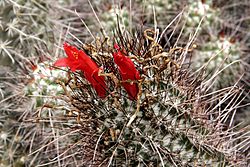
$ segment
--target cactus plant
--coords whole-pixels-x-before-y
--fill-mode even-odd
[[[75,32],[74,40],[80,41],[84,39],[84,46],[77,44],[79,50],[84,50],[89,57],[102,69],[100,73],[94,74],[104,77],[107,85],[105,98],[99,96],[97,89],[93,86],[94,82],[87,78],[83,69],[75,72],[69,71],[67,75],[68,79],[62,78],[57,81],[61,84],[55,86],[56,69],[47,68],[45,63],[39,63],[37,68],[32,75],[36,75],[24,90],[14,89],[24,93],[7,101],[5,108],[1,108],[1,115],[6,111],[6,116],[1,116],[1,143],[5,144],[4,148],[0,147],[1,155],[8,162],[0,160],[1,165],[18,166],[28,165],[53,166],[86,166],[90,165],[117,166],[195,166],[213,165],[226,166],[247,166],[249,137],[246,132],[234,130],[232,117],[239,106],[241,89],[234,86],[215,91],[210,89],[209,82],[203,77],[203,70],[193,74],[189,68],[184,55],[193,52],[192,45],[180,47],[163,47],[162,43],[153,30],[137,31],[137,35],[126,31],[125,26],[119,29],[114,36],[104,36],[104,39],[93,36],[95,40],[91,43],[86,42],[90,39],[79,27],[80,23],[74,21],[79,16],[74,16],[73,20],[74,25],[68,26],[67,22],[64,26]],[[14,124],[9,124],[3,120],[11,117],[7,111],[13,110],[22,104],[14,104],[8,108],[8,104],[25,95],[39,95],[29,102],[29,98],[23,98],[26,103],[22,103],[23,108],[18,110],[17,114],[22,123],[17,123],[15,116],[13,121],[18,129],[10,128]],[[140,77],[135,77],[131,73],[127,80],[120,64],[115,59],[114,53],[121,54],[126,57],[125,59],[133,63],[135,68],[134,72],[138,71]],[[40,75],[41,69],[52,74],[48,77],[35,78]],[[57,7],[61,9],[75,15],[74,11],[70,11]],[[89,27],[96,30],[95,23]],[[133,89],[137,97],[131,96]],[[2,93],[6,93],[9,89],[3,89]],[[58,95],[63,89],[65,94]],[[8,87],[4,83],[0,88]],[[74,3],[70,8],[77,8]],[[113,47],[114,42],[120,47]],[[51,51],[51,55],[59,55]],[[53,88],[51,92],[45,88]],[[9,152],[2,151],[9,148]],[[91,20],[85,19],[91,24]],[[5,47],[9,41],[5,41]],[[47,97],[53,95],[53,99]],[[16,138],[14,142],[8,142]],[[23,81],[18,80],[15,84]],[[85,6],[80,7],[87,10]],[[38,97],[43,94],[43,98]],[[27,109],[27,105],[32,107]],[[61,72],[65,72],[64,68]],[[42,88],[40,92],[38,88]]]
[[[0,31],[1,41],[0,43],[1,59],[3,55],[7,59],[11,59],[14,64],[15,60],[19,60],[25,61],[27,57],[34,57],[36,54],[36,47],[34,47],[34,44],[43,45],[47,44],[50,42],[54,42],[52,29],[52,25],[48,18],[49,5],[47,1],[41,1],[21,0],[14,2],[15,1],[2,0],[0,6],[1,6],[0,19],[1,17],[0,27],[1,27]]]
[[[211,82],[215,82],[212,87],[219,88],[223,88],[231,85],[240,78],[240,77],[244,72],[244,64],[242,63],[241,56],[242,44],[238,41],[234,41],[228,37],[223,35],[218,37],[214,36],[211,35],[211,40],[206,42],[205,42],[204,46],[202,43],[199,47],[193,58],[194,64],[194,69],[198,69],[207,66],[206,69],[210,76],[211,77],[216,77]]]
[[[247,148],[246,139],[249,143],[249,137],[245,133],[246,140],[236,145],[237,139],[237,132],[234,132],[231,127],[226,128],[224,122],[230,119],[230,110],[239,105],[228,102],[232,105],[221,108],[225,102],[238,93],[243,90],[233,87],[218,91],[223,94],[219,97],[216,92],[210,92],[206,89],[211,85],[205,85],[205,81],[201,73],[196,76],[191,73],[184,63],[183,53],[188,48],[169,48],[169,50],[164,50],[158,41],[153,30],[147,29],[143,33],[125,38],[124,34],[129,33],[118,30],[113,42],[118,44],[120,49],[117,47],[113,48],[112,43],[105,42],[105,37],[101,47],[93,44],[90,50],[85,47],[85,52],[103,69],[99,76],[106,76],[107,92],[107,96],[105,99],[98,97],[93,87],[85,77],[88,72],[84,70],[80,73],[71,72],[71,80],[66,84],[62,82],[61,85],[65,89],[65,94],[71,101],[69,104],[73,107],[72,112],[77,119],[80,126],[78,128],[84,134],[85,140],[81,142],[85,149],[81,152],[84,165],[131,166],[173,166],[242,166],[247,165],[247,160],[243,153]],[[140,78],[123,80],[119,64],[111,57],[117,50],[127,58],[120,61],[131,59],[138,71],[140,71]],[[124,89],[123,82],[129,82],[131,87],[136,83],[139,90],[135,99],[129,98],[127,89]],[[77,55],[75,61],[82,61]],[[130,72],[128,68],[125,76]]]

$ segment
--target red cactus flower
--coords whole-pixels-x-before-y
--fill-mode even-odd
[[[128,81],[126,80],[136,81],[140,79],[140,75],[138,70],[135,68],[134,64],[130,58],[124,55],[125,54],[121,52],[119,47],[116,43],[114,46],[117,51],[118,52],[113,53],[114,61],[117,65],[119,69],[120,74],[122,78],[122,81]],[[130,82],[132,83],[127,82],[123,82],[122,85],[125,89],[128,94],[130,99],[132,100],[136,100],[138,92],[139,92],[138,83],[136,83]]]
[[[68,57],[66,58],[62,58],[58,60],[54,63],[54,66],[63,67],[69,67],[71,71],[81,70],[84,74],[85,77],[88,81],[93,87],[96,91],[99,97],[104,98],[106,97],[106,87],[105,79],[103,76],[99,76],[98,74],[100,69],[97,65],[84,51],[80,50],[79,51],[76,47],[68,45],[66,42],[64,45],[64,49]]]

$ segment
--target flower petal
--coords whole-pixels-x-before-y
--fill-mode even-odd
[[[69,66],[68,61],[68,59],[66,58],[60,58],[62,59],[58,59],[54,64],[54,66],[61,67],[68,67]]]
[[[77,71],[75,70],[80,70],[83,72],[86,79],[92,86],[95,90],[100,98],[105,98],[106,96],[106,91],[107,87],[105,81],[105,77],[103,76],[98,76],[99,68],[95,61],[90,58],[83,50],[78,50],[77,48],[66,43],[64,43],[64,49],[68,57],[66,58],[62,58],[58,60],[53,64],[56,66],[65,67],[69,67],[72,72]]]
[[[69,60],[72,61],[78,61],[79,50],[77,48],[66,43],[64,43],[64,49],[67,55]]]
[[[96,70],[95,70],[92,75],[93,79],[95,82],[93,86],[97,93],[100,98],[105,98],[106,96],[106,91],[107,87],[106,85],[104,76],[99,76],[98,74],[100,69]]]
[[[140,79],[140,75],[139,71],[135,68],[135,66],[131,59],[125,55],[124,54],[124,53],[120,51],[120,49],[118,45],[114,45],[115,49],[117,49],[117,52],[113,53],[114,61],[117,65],[121,76],[122,77],[122,81],[125,81],[130,80],[135,81]],[[128,94],[130,99],[132,100],[136,100],[138,92],[139,92],[138,83],[131,83],[126,82],[122,83],[122,85],[125,89]]]

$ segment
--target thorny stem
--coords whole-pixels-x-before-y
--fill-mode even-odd
[[[143,79],[141,79],[140,81],[139,79],[138,85],[139,91],[137,96],[137,100],[136,111],[135,112],[130,119],[126,126],[126,127],[130,127],[131,123],[133,122],[140,110],[140,103],[142,92],[142,85]]]
[[[100,70],[99,69],[98,76],[107,76],[111,78],[115,83],[115,87],[119,87],[118,86],[120,82],[117,78],[113,73],[104,73]]]

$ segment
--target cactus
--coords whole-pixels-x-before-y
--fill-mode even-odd
[[[56,85],[56,80],[65,80],[66,72],[56,69],[52,69],[48,62],[44,62],[36,65],[32,74],[29,76],[16,78],[17,72],[12,76],[9,74],[6,75],[3,84],[4,87],[8,87],[9,92],[5,91],[5,98],[1,101],[0,132],[0,141],[1,145],[0,150],[0,166],[11,166],[18,167],[30,165],[30,166],[34,166],[48,163],[52,159],[60,155],[59,154],[58,149],[63,150],[68,149],[71,151],[68,146],[79,137],[70,133],[68,126],[73,126],[75,121],[71,120],[67,121],[64,116],[69,112],[64,102],[58,98],[54,97],[64,90]],[[64,141],[57,142],[57,137],[65,136]],[[55,113],[56,108],[52,108],[55,104],[62,105]],[[65,156],[69,156],[69,154],[65,153]],[[15,77],[15,80],[10,79]],[[9,96],[7,93],[11,93]]]
[[[14,166],[16,167],[23,166],[27,157],[25,146],[25,142],[23,140],[24,136],[23,135],[24,130],[22,125],[19,121],[20,116],[24,113],[24,111],[28,110],[24,104],[28,104],[27,98],[23,98],[22,89],[24,87],[22,82],[19,82],[24,78],[11,75],[12,73],[6,68],[0,68],[3,70],[4,74],[1,75],[1,82],[3,87],[5,91],[4,92],[0,102],[1,107],[0,112],[0,146],[1,144],[0,151],[0,166]],[[20,165],[13,165],[18,163]],[[16,80],[12,80],[13,77]]]
[[[41,134],[45,136],[51,136],[49,128],[44,128],[45,126],[38,127],[30,120],[35,116],[35,111],[44,105],[45,100],[40,98],[34,99],[29,97],[26,91],[29,80],[32,78],[26,74],[30,71],[29,66],[32,58],[35,62],[38,58],[38,54],[42,55],[46,52],[45,50],[42,54],[39,49],[46,47],[51,50],[51,46],[53,46],[55,41],[52,22],[53,18],[49,17],[52,6],[47,1],[33,0],[20,0],[16,1],[6,0],[1,0],[0,5],[1,9],[0,14],[0,63],[1,67],[0,90],[1,99],[0,104],[1,108],[0,113],[0,166],[13,166],[15,167],[24,166],[28,164],[32,165],[35,162],[40,163],[40,158],[37,153],[35,157],[29,156],[31,150],[40,146],[47,142],[47,139],[42,142],[36,139],[42,139]],[[31,89],[28,91],[35,91]]]
[[[235,111],[240,105],[242,89],[234,86],[218,90],[210,88],[211,75],[203,76],[203,69],[194,73],[188,66],[188,60],[182,55],[198,52],[190,45],[180,47],[172,46],[165,47],[163,39],[159,39],[156,32],[148,29],[144,31],[139,30],[135,33],[127,32],[128,24],[122,25],[128,21],[128,7],[122,7],[125,14],[125,18],[118,15],[120,26],[113,37],[109,31],[114,27],[118,27],[114,23],[116,19],[108,14],[114,10],[104,11],[104,15],[98,14],[101,18],[101,22],[109,37],[100,38],[94,36],[95,41],[91,43],[88,37],[76,19],[80,20],[73,11],[63,10],[71,14],[74,13],[74,17],[59,22],[76,36],[78,41],[84,40],[84,45],[78,48],[85,51],[97,65],[103,69],[98,75],[105,77],[107,85],[106,99],[99,97],[96,91],[85,77],[84,72],[80,71],[73,72],[51,68],[51,62],[38,63],[36,70],[31,72],[32,80],[17,80],[11,84],[16,84],[19,88],[7,89],[8,84],[0,83],[0,94],[14,94],[14,90],[20,93],[16,96],[0,102],[2,107],[0,120],[1,130],[0,145],[0,166],[22,166],[26,165],[55,166],[86,166],[90,165],[115,166],[247,166],[249,135],[243,130],[237,131],[233,128]],[[132,62],[141,77],[132,77],[128,80],[124,79],[119,66],[114,59],[113,54],[119,51]],[[156,9],[157,18],[161,17],[167,4],[156,0],[154,5],[160,4]],[[51,56],[59,54],[50,48],[55,43],[46,38],[40,38],[45,41],[50,51]],[[25,57],[35,54],[34,49],[26,51],[29,47],[23,47],[19,50]],[[137,98],[130,98],[129,91],[137,89],[128,89],[130,85],[138,87]],[[97,29],[92,20],[84,17],[84,19],[95,35]],[[1,47],[9,49],[8,45],[13,44],[8,40],[3,40]],[[44,43],[40,40],[33,39],[37,33],[33,33],[28,40]],[[152,2],[151,5],[145,5],[146,11],[152,11]],[[6,25],[6,17],[1,17],[1,25]],[[77,3],[78,6],[85,10],[90,11],[90,9]],[[69,16],[65,13],[57,18],[57,20]],[[112,25],[106,25],[106,19],[112,20]],[[73,2],[69,8],[75,9],[77,4]],[[57,76],[58,72],[62,72],[65,77]],[[113,47],[114,42],[119,45],[119,49]],[[12,5],[11,1],[5,0],[6,4]],[[2,52],[11,58],[6,51],[2,49]],[[15,111],[12,118],[9,110]],[[34,3],[30,1],[17,1],[25,3]],[[149,17],[147,23],[151,22],[153,17]],[[162,27],[163,22],[158,22],[158,26]],[[8,106],[13,101],[19,102]],[[11,123],[5,122],[8,117]],[[67,39],[71,43],[75,40]],[[205,70],[210,71],[208,65]],[[21,125],[17,120],[23,121]],[[132,10],[137,10],[133,5]],[[85,13],[79,13],[80,17]],[[58,11],[63,8],[57,7]],[[202,45],[205,49],[207,44]],[[16,60],[16,55],[12,58]],[[23,101],[18,101],[21,97]],[[83,5],[88,3],[82,2]],[[23,39],[18,37],[17,40]]]
[[[116,52],[111,43],[103,41],[98,41],[93,43],[91,49],[84,48],[86,52],[98,65],[103,67],[103,71],[98,74],[105,77],[108,86],[106,99],[99,98],[94,89],[84,77],[81,73],[71,72],[71,80],[66,84],[62,82],[59,84],[65,89],[65,95],[71,100],[69,104],[73,107],[71,113],[76,117],[79,125],[78,129],[82,131],[85,141],[82,141],[82,145],[85,146],[81,153],[84,165],[125,166],[203,166],[247,166],[247,160],[243,153],[247,148],[246,140],[249,142],[249,136],[245,141],[235,145],[237,141],[237,132],[233,132],[232,127],[225,127],[224,122],[230,120],[230,110],[238,105],[229,101],[230,106],[223,107],[226,100],[236,100],[230,98],[243,90],[234,87],[230,87],[219,91],[223,94],[219,98],[216,92],[209,92],[209,85],[206,85],[202,73],[196,76],[191,73],[187,65],[183,64],[184,58],[182,55],[184,51],[192,48],[171,48],[164,50],[155,37],[155,31],[148,29],[142,33],[125,37],[126,32],[118,30],[113,43],[118,43],[122,53],[132,60],[141,76],[140,79],[123,81],[118,69],[120,67],[113,61],[112,54]],[[139,89],[136,100],[129,98],[127,92],[123,87],[123,82],[128,82],[132,86],[135,82]],[[103,45],[94,45],[94,43],[102,43]],[[87,71],[83,71],[85,76]]]
[[[217,9],[212,1],[200,1],[198,2],[189,2],[188,11],[189,14],[184,16],[186,17],[185,31],[187,31],[183,33],[189,33],[194,32],[194,28],[198,28],[202,30],[198,32],[208,37],[205,40],[200,38],[197,39],[198,47],[196,51],[193,56],[194,65],[193,66],[195,70],[206,66],[207,73],[214,74],[214,76],[208,76],[211,77],[218,77],[212,81],[214,81],[213,87],[216,89],[219,88],[223,88],[231,85],[240,78],[240,77],[244,72],[244,65],[241,61],[243,47],[241,43],[236,38],[233,34],[225,34],[225,30],[220,30],[219,23],[220,22],[216,21],[221,19],[219,7]],[[200,28],[198,25],[201,23]]]
[[[0,116],[1,120],[0,135],[1,135],[0,142],[1,145],[0,150],[0,166],[23,166],[25,163],[26,152],[23,146],[25,142],[21,140],[24,138],[19,132],[24,129],[19,128],[20,125],[19,118],[22,113],[25,109],[21,111],[22,105],[25,100],[20,96],[22,91],[20,88],[20,79],[8,74],[13,74],[13,71],[3,66],[10,65],[21,60],[26,60],[25,57],[30,56],[35,50],[34,46],[35,41],[42,41],[36,36],[40,31],[35,32],[34,28],[43,30],[47,26],[39,27],[35,27],[38,25],[31,26],[32,23],[39,22],[39,18],[36,20],[37,17],[34,12],[47,13],[39,9],[43,6],[32,8],[26,6],[22,6],[26,1],[10,1],[4,0],[0,2],[1,11],[0,12],[0,42],[1,76],[1,104]],[[27,1],[27,5],[29,3],[35,5],[31,1]],[[10,78],[15,78],[16,80],[12,82]]]
[[[203,67],[206,66],[206,69],[208,74],[210,78],[214,78],[215,79],[211,79],[211,83],[214,82],[213,86],[215,89],[218,88],[223,88],[231,85],[240,78],[240,77],[244,72],[244,65],[242,62],[241,57],[241,53],[242,47],[239,41],[234,41],[225,36],[221,37],[211,36],[211,40],[204,43],[207,43],[203,45],[203,44],[199,46],[199,51],[198,48],[196,53],[195,51],[195,56],[193,57],[194,65],[194,69],[198,69]]]
[[[55,41],[54,40],[52,29],[52,24],[50,21],[48,16],[49,12],[49,5],[47,1],[40,1],[24,0],[12,1],[4,0],[0,2],[1,9],[0,16],[1,20],[0,25],[0,34],[1,38],[0,45],[0,50],[2,57],[7,63],[9,58],[13,64],[17,59],[17,62],[21,60],[23,61],[27,60],[27,57],[34,57],[37,53],[37,48],[33,46],[36,44],[41,46],[47,44],[48,47],[50,47],[48,44]]]
[[[105,30],[108,32],[112,32],[112,31],[117,25],[117,16],[121,23],[121,26],[125,26],[120,28],[128,28],[129,26],[129,21],[130,23],[129,16],[129,10],[125,7],[121,8],[123,9],[118,9],[118,7],[115,7],[111,6],[109,10],[103,13],[100,17],[102,21],[102,24],[105,25]]]

